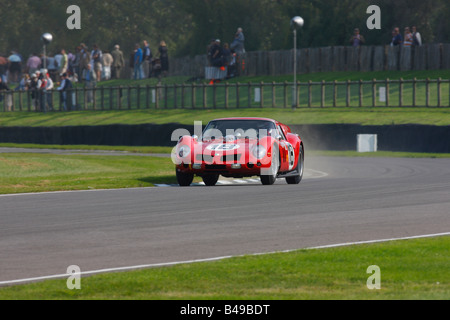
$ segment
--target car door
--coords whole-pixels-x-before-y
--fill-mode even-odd
[[[280,168],[280,172],[292,171],[295,163],[295,155],[293,146],[288,142],[284,133],[281,127],[278,124],[277,128],[278,136],[280,137],[279,142],[280,155],[281,163]]]

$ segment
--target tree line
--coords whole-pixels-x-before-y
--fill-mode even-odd
[[[246,39],[246,51],[290,49],[293,44],[290,20],[293,16],[300,15],[305,19],[305,25],[298,33],[298,44],[299,48],[312,47],[346,45],[355,28],[359,28],[366,39],[366,45],[390,44],[392,28],[416,25],[426,43],[439,42],[450,42],[450,25],[447,20],[450,15],[450,3],[446,0],[317,0],[303,1],[281,0],[118,0],[112,1],[70,0],[18,0],[12,1],[0,0],[0,18],[2,29],[0,33],[0,55],[9,55],[11,50],[17,51],[25,57],[34,52],[38,53],[42,52],[41,34],[48,32],[53,34],[54,40],[48,47],[49,53],[55,53],[62,48],[73,49],[82,42],[91,47],[95,42],[104,50],[110,50],[118,43],[125,52],[132,51],[136,43],[147,39],[155,52],[159,42],[165,39],[171,56],[179,56],[204,54],[211,39],[221,39],[223,43],[232,41],[237,28],[242,26]],[[368,30],[366,26],[368,15],[366,11],[370,4],[376,4],[381,8],[382,30]],[[66,26],[66,22],[69,17],[65,10],[74,3],[81,8],[81,30],[69,30]]]

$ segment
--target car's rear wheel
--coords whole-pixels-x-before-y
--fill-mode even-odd
[[[186,173],[176,170],[176,176],[178,184],[183,187],[190,186],[192,183],[194,178],[194,174],[190,173]]]
[[[219,177],[219,175],[217,174],[210,174],[208,175],[204,175],[202,176],[203,182],[204,182],[206,186],[215,186],[217,184]]]
[[[293,177],[288,177],[286,178],[286,182],[289,184],[299,184],[301,181],[303,177],[304,167],[304,151],[302,146],[300,146],[299,154],[299,158],[297,166],[298,167],[294,170],[297,171],[298,175]]]
[[[272,149],[272,156],[271,165],[268,174],[264,175],[261,175],[261,181],[263,185],[273,185],[276,181],[280,166],[279,152],[278,147],[276,144]]]

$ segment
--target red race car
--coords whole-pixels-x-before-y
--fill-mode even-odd
[[[263,185],[273,185],[277,178],[285,178],[288,184],[299,184],[302,180],[304,168],[304,144],[298,135],[293,133],[288,126],[271,119],[261,118],[226,118],[211,121],[205,128],[201,137],[195,136],[182,136],[179,140],[172,158],[176,166],[176,177],[180,186],[190,186],[195,175],[202,177],[206,186],[215,186],[220,175],[231,178],[238,178],[259,176]]]

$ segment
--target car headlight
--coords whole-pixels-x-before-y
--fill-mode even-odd
[[[258,159],[261,159],[265,157],[267,153],[267,149],[263,146],[261,145],[257,145],[259,146],[255,146],[252,150],[252,154]]]
[[[191,152],[191,148],[189,146],[185,145],[181,146],[178,150],[178,155],[181,159],[182,158],[189,156]]]

